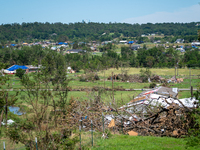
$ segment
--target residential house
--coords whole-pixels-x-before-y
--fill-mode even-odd
[[[78,49],[69,49],[71,50],[67,50],[66,53],[70,54],[71,53],[75,53],[86,52],[86,50]]]
[[[184,39],[178,39],[174,42],[177,43],[184,43]]]
[[[133,50],[137,50],[142,47],[139,45],[132,45],[131,48]]]

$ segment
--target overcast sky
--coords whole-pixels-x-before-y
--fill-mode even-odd
[[[82,22],[82,20],[93,22],[101,22],[106,23],[112,22],[138,23],[145,23],[149,22],[152,23],[175,22],[200,22],[200,0],[136,0],[125,0],[127,1],[119,0],[56,0],[0,0],[0,24],[14,23],[31,22],[48,22],[53,23],[57,22],[66,23]]]

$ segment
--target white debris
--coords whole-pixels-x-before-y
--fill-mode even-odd
[[[7,125],[12,125],[10,124],[14,123],[14,121],[10,119],[8,120],[7,121]],[[5,125],[6,123],[1,122],[3,123],[0,124]]]

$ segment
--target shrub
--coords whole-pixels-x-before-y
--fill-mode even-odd
[[[25,72],[26,71],[20,68],[16,70],[16,76],[20,78],[21,80]]]
[[[79,77],[79,81],[84,82],[92,81],[99,80],[100,80],[99,76],[97,74],[91,73],[90,74],[82,75]]]
[[[200,84],[198,89],[194,94],[196,99],[199,100],[196,110],[195,108],[191,114],[191,118],[192,117],[194,118],[194,122],[195,122],[194,126],[191,126],[189,132],[187,139],[186,137],[187,144],[186,142],[186,147],[194,147],[198,148],[196,147],[200,148]]]
[[[149,88],[155,88],[156,87],[156,83],[151,83],[149,86]]]
[[[145,70],[141,69],[140,72],[140,78],[142,81],[143,82],[148,82],[148,78],[152,77],[151,76],[151,71],[148,69]]]

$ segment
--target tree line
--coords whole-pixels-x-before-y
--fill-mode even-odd
[[[183,54],[179,51],[175,50],[171,47],[167,49],[161,46],[148,49],[148,50],[144,47],[136,51],[131,50],[130,47],[121,47],[121,54],[115,52],[115,45],[109,44],[102,47],[102,55],[97,55],[93,54],[89,51],[83,52],[82,53],[68,54],[63,55],[63,52],[58,53],[47,48],[43,49],[40,45],[29,47],[25,46],[20,49],[8,48],[0,48],[0,62],[7,64],[7,68],[8,67],[15,64],[22,65],[28,65],[32,64],[36,65],[40,65],[43,59],[49,54],[51,54],[56,58],[54,55],[62,55],[63,58],[66,66],[71,66],[74,70],[78,71],[81,69],[93,71],[98,71],[110,68],[129,67],[140,67],[159,68],[166,67],[171,68],[175,66],[175,65],[180,68],[185,67],[200,67],[200,54],[198,49],[188,50]],[[59,59],[56,61],[59,66]]]
[[[62,42],[62,41],[71,40],[75,41],[78,40],[89,41],[91,40],[108,41],[115,38],[120,38],[123,34],[123,37],[139,37],[143,34],[150,34],[155,33],[159,35],[162,34],[168,36],[185,37],[189,39],[196,40],[197,38],[197,31],[198,27],[196,26],[197,22],[185,23],[158,23],[154,24],[150,23],[144,24],[138,24],[116,23],[97,23],[93,22],[87,23],[79,23],[81,22],[65,24],[61,23],[50,23],[46,22],[46,23],[35,22],[33,23],[24,23],[20,24],[16,23],[10,24],[4,24],[0,25],[0,39],[1,43],[5,43],[8,41],[15,41],[16,43],[25,41],[28,42],[33,42],[39,40],[52,40]]]

